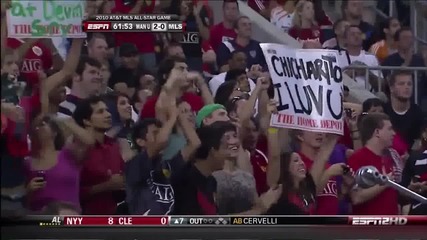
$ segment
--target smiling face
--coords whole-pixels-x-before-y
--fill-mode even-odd
[[[291,155],[289,165],[289,173],[292,177],[294,182],[299,182],[305,178],[306,176],[306,167],[299,154],[294,152]]]
[[[220,145],[218,149],[219,150],[214,150],[214,157],[216,161],[215,166],[216,170],[222,170],[222,169],[224,165],[224,161],[227,159],[235,159],[239,156],[240,141],[235,131],[227,131],[229,132],[225,132],[220,141]]]
[[[130,102],[128,98],[124,96],[119,96],[117,100],[117,107],[119,115],[121,120],[126,121],[131,119],[132,109]]]

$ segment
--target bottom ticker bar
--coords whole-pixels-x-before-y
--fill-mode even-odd
[[[60,227],[64,226],[83,227],[109,227],[113,226],[122,227],[130,227],[134,226],[141,227],[199,227],[208,226],[217,227],[224,226],[228,227],[239,226],[289,226],[325,225],[327,226],[340,225],[369,226],[369,225],[382,226],[427,225],[427,216],[408,216],[401,215],[397,216],[30,216],[20,219],[7,220],[2,218],[2,226],[18,226],[33,225],[47,227]]]

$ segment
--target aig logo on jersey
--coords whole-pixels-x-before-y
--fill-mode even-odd
[[[181,43],[184,44],[199,44],[200,40],[199,39],[199,33],[197,32],[187,32],[182,35]]]
[[[353,217],[352,220],[351,224],[354,225],[362,226],[375,225],[405,225],[408,223],[408,219],[405,217]]]

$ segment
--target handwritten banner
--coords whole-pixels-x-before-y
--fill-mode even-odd
[[[333,50],[315,49],[298,49],[290,48],[284,45],[276,44],[260,44],[263,51],[276,92],[275,96],[279,103],[278,109],[279,113],[273,116],[271,121],[271,125],[276,127],[333,133],[343,135],[343,113],[342,96],[343,92],[342,71],[338,62],[339,60],[337,51]]]
[[[16,38],[33,38],[56,37],[79,38],[85,38],[86,34],[82,30],[82,20],[85,13],[85,0],[60,1],[56,0],[40,0],[34,1],[12,0],[12,5],[7,16],[8,36]]]

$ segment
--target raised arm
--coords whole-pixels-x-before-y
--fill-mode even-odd
[[[335,146],[337,142],[338,136],[332,134],[327,136],[324,143],[323,143],[317,158],[314,162],[312,167],[310,171],[310,173],[316,186],[316,189],[320,189],[323,190],[324,186],[323,187],[322,180],[323,174],[325,171],[325,167]]]
[[[200,94],[202,98],[205,105],[212,104],[214,103],[214,99],[206,81],[201,75],[200,73],[191,72],[187,77],[190,78],[194,77],[195,79],[195,83],[200,92]]]
[[[201,18],[200,14],[204,6],[200,1],[194,6],[193,11],[193,12],[199,31],[199,33],[203,40],[209,40],[210,36],[209,26],[207,25],[205,20]]]
[[[267,131],[268,151],[268,159],[269,159],[267,167],[267,182],[270,187],[276,186],[280,178],[280,168],[281,170],[280,161],[280,156],[281,154],[279,142],[280,142],[279,137],[279,131],[285,131],[285,129],[280,129],[272,127],[269,127]],[[276,103],[273,99],[267,107],[267,109],[270,115],[270,119],[272,114],[277,113]]]
[[[156,118],[162,122],[164,124],[167,120],[167,116],[168,108],[170,108],[171,100],[172,99],[176,99],[180,90],[179,82],[185,77],[182,72],[178,72],[180,71],[173,68],[166,82],[162,87],[160,91],[158,99],[155,106]]]
[[[167,119],[163,124],[156,137],[156,144],[155,148],[150,148],[149,152],[147,148],[147,153],[149,157],[150,158],[151,158],[158,155],[166,146],[168,144],[168,140],[177,120],[178,114],[178,110],[176,106],[176,102],[173,98],[171,102],[170,100],[170,104],[167,108],[167,116],[166,114]]]
[[[73,154],[77,162],[79,162],[84,159],[87,150],[95,144],[96,140],[90,132],[77,124],[73,118],[69,117],[65,118],[55,118],[56,122],[64,127],[72,136],[68,137],[64,148],[68,149],[71,154]]]
[[[195,128],[194,123],[188,120],[188,118],[187,114],[180,112],[179,116],[178,117],[178,122],[182,129],[187,140],[187,144],[181,151],[182,158],[186,161],[189,161],[199,146],[200,146],[201,142],[195,130]]]
[[[42,82],[41,95],[41,99],[42,113],[48,113],[49,109],[49,95],[52,90],[65,83],[66,80],[73,75],[77,67],[79,61],[81,49],[84,41],[84,39],[73,39],[72,45],[68,55],[62,69],[58,72],[49,77]]]
[[[243,126],[247,124],[252,116],[253,116],[254,112],[255,105],[258,98],[263,89],[263,79],[259,78],[256,85],[255,89],[252,92],[249,98],[244,104],[242,108],[242,110],[239,116],[240,124]]]
[[[3,67],[3,63],[5,55],[6,52],[4,50],[6,49],[7,33],[7,21],[6,14],[7,10],[11,7],[11,3],[10,0],[0,1],[1,7],[1,50],[2,48],[1,55],[1,64]]]

